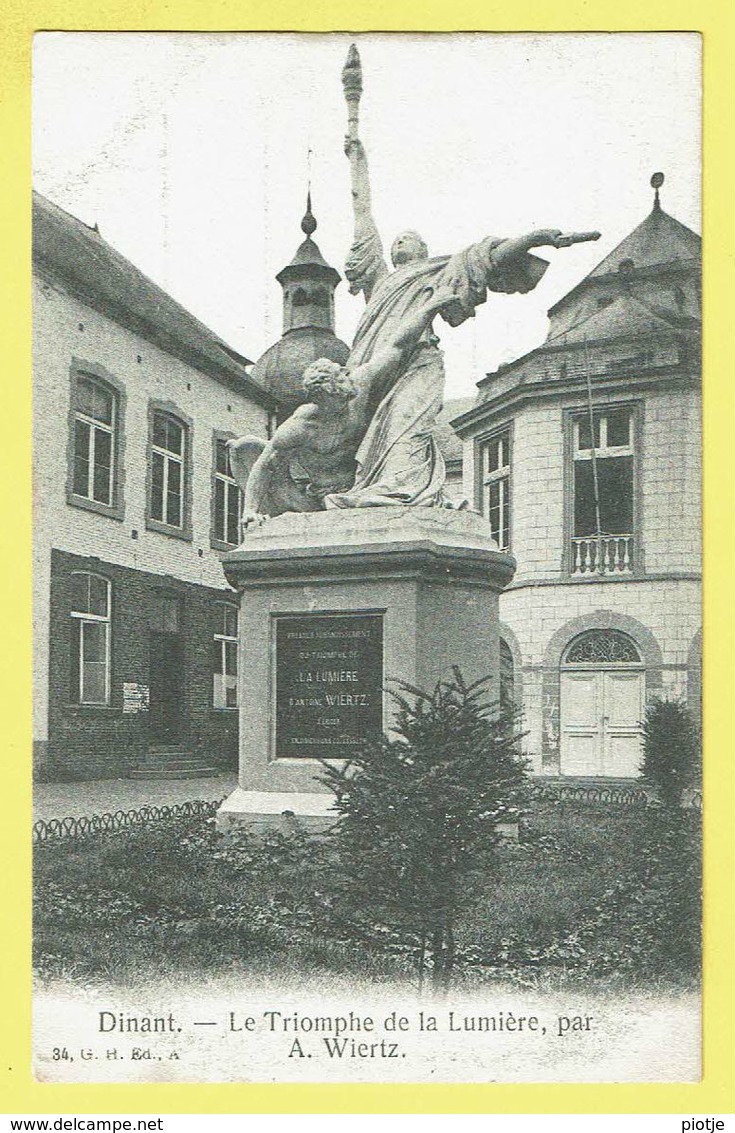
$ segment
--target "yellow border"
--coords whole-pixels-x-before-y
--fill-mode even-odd
[[[5,813],[0,828],[0,907],[6,916],[0,972],[0,1108],[7,1113],[304,1113],[308,1112],[649,1113],[733,1113],[733,867],[732,620],[733,427],[734,413],[732,361],[735,356],[732,265],[735,261],[732,197],[735,167],[732,124],[735,10],[729,0],[627,0],[453,0],[372,0],[303,4],[302,0],[200,3],[195,0],[0,0],[4,27],[0,68],[0,130],[4,170],[0,182],[0,254],[6,259],[0,318],[3,363],[0,462],[3,474],[1,584],[6,601],[0,668]],[[62,1086],[36,1084],[30,1077],[29,873],[30,863],[30,350],[30,52],[33,31],[40,30],[355,30],[701,31],[704,45],[705,545],[705,729],[706,733],[704,1079],[695,1085],[387,1085],[383,1086],[253,1085]]]

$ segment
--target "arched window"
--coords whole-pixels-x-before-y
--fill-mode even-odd
[[[564,661],[564,665],[602,665],[641,664],[641,657],[636,645],[629,636],[620,631],[612,629],[588,630],[574,639],[568,647]]]
[[[501,707],[508,708],[513,706],[515,698],[514,662],[512,652],[506,641],[500,637],[499,695]]]
[[[187,428],[183,422],[171,414],[163,411],[156,411],[152,414],[150,457],[151,463],[150,518],[171,528],[183,529],[185,525],[185,479],[188,456]]]
[[[323,288],[318,288],[312,293],[311,301],[314,305],[326,308],[329,308],[329,296],[327,291]]]
[[[227,708],[237,708],[238,701],[237,690],[238,607],[229,602],[214,602],[213,663],[213,707],[222,709]]]
[[[215,438],[215,452],[213,512],[213,537],[216,542],[230,546],[238,545],[240,539],[239,528],[243,494],[233,476],[228,445],[224,438]]]
[[[306,305],[309,301],[309,296],[304,288],[298,287],[293,295],[293,306],[299,306]]]
[[[115,464],[117,459],[118,395],[105,381],[86,373],[77,373],[74,385],[74,414],[72,494],[80,500],[111,507],[115,506]]]
[[[89,572],[74,572],[71,577],[72,585],[71,607],[70,694],[73,703],[96,705],[108,705],[110,692],[111,618],[110,582],[103,577]]]

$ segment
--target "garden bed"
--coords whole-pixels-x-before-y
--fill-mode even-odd
[[[271,978],[347,975],[352,971],[378,982],[413,978],[413,958],[390,933],[360,936],[338,915],[332,893],[336,865],[326,840],[280,834],[227,846],[215,832],[213,819],[201,815],[163,819],[130,829],[46,842],[35,848],[34,957],[41,978],[126,985],[149,979],[245,972]],[[519,845],[501,847],[493,871],[479,879],[480,898],[459,925],[457,980],[473,982],[499,978],[536,986],[574,981],[610,986],[694,986],[699,978],[700,816],[690,811],[668,815],[644,805],[592,806],[577,802],[536,801],[523,819]]]

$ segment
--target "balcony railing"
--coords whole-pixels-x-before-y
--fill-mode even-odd
[[[629,573],[633,570],[633,537],[630,533],[623,535],[611,535],[591,536],[572,539],[571,574],[617,575]]]

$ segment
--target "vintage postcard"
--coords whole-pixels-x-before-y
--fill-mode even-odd
[[[33,59],[34,480],[35,1074],[43,1082],[290,1081],[375,1082],[695,1082],[700,1076],[701,367],[700,38],[695,34],[322,35],[89,34],[39,33]]]
[[[36,31],[32,50],[33,684],[33,1079],[44,1087],[134,1084],[697,1084],[702,1082],[702,815],[708,801],[702,778],[702,38],[696,31],[379,33],[68,31]]]

